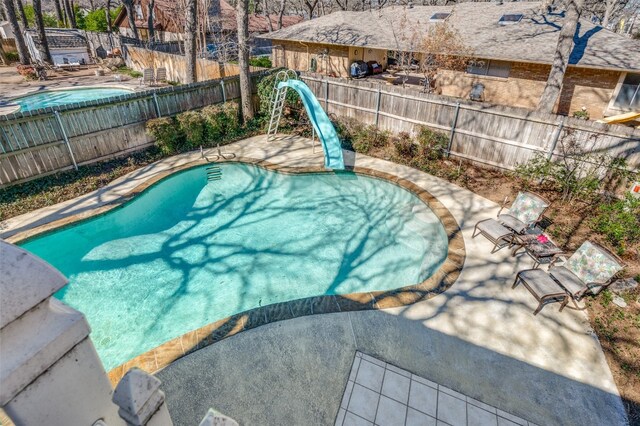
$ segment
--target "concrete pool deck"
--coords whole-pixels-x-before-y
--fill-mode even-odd
[[[0,67],[0,115],[8,114],[17,111],[17,105],[10,102],[10,99],[49,90],[74,89],[94,87],[118,87],[133,90],[145,90],[150,88],[145,86],[140,86],[138,78],[133,78],[127,75],[123,75],[110,72],[103,76],[96,76],[95,71],[98,67],[93,65],[86,69],[81,69],[73,71],[63,70],[55,72],[45,81],[27,81],[17,73],[17,67]]]
[[[467,257],[460,277],[448,290],[432,299],[405,307],[307,316],[269,324],[240,333],[181,358],[156,374],[162,381],[173,420],[177,424],[196,424],[210,405],[244,424],[334,424],[356,351],[365,353],[536,424],[616,425],[626,423],[623,406],[600,346],[588,323],[585,312],[568,309],[558,313],[558,305],[547,306],[536,316],[531,315],[538,303],[522,286],[512,290],[511,285],[517,271],[532,266],[531,260],[524,256],[513,258],[506,249],[490,255],[491,244],[481,237],[470,238],[476,221],[496,215],[497,204],[459,187],[411,168],[367,156],[358,155],[346,159],[347,164],[375,169],[407,179],[427,190],[446,206],[460,226],[466,247]],[[153,177],[199,159],[199,152],[168,158],[136,171],[91,194],[5,221],[1,238],[77,214],[89,214],[112,203]],[[322,150],[318,145],[313,155],[309,139],[288,137],[267,143],[263,135],[225,146],[224,151],[240,156],[267,160],[272,163],[298,167],[323,165]]]

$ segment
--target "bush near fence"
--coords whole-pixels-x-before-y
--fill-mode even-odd
[[[183,82],[186,71],[186,61],[185,56],[162,52],[129,45],[125,45],[125,53],[124,55],[127,66],[138,71],[142,71],[146,68],[165,68],[167,71],[167,79],[171,81]],[[202,81],[223,78],[240,74],[238,64],[224,63],[203,59],[197,59],[196,64],[196,72],[198,81]],[[260,72],[266,68],[250,66],[251,72]]]
[[[170,116],[240,97],[238,76],[222,79],[133,93],[121,96],[67,105],[22,113],[0,116],[0,185],[19,182],[70,168],[80,164],[87,164],[145,148],[153,144],[154,139],[145,132],[145,123],[151,119]],[[253,76],[254,86],[259,73]]]
[[[640,168],[640,130],[617,125],[609,125],[550,114],[541,114],[523,109],[478,103],[430,94],[419,93],[415,90],[398,86],[391,86],[369,81],[357,81],[327,77],[304,72],[301,78],[311,89],[329,114],[345,118],[355,118],[365,124],[372,124],[396,134],[403,132],[415,133],[422,126],[448,133],[450,138],[447,148],[451,155],[503,169],[513,170],[516,166],[527,162],[539,153],[555,158],[562,155],[557,142],[563,134],[569,130],[580,145],[595,153],[607,153],[612,156],[624,158],[631,169]]]

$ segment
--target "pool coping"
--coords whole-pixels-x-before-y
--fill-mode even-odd
[[[384,309],[409,305],[432,298],[450,288],[460,275],[466,256],[466,250],[460,227],[451,213],[437,198],[414,182],[389,173],[370,168],[356,166],[347,170],[361,175],[385,180],[407,190],[416,196],[434,212],[444,227],[448,240],[447,257],[441,265],[429,278],[418,284],[403,286],[392,290],[354,293],[342,295],[329,295],[315,296],[267,305],[232,315],[183,334],[133,358],[109,371],[109,379],[114,386],[130,368],[137,367],[151,373],[157,372],[183,356],[244,331],[270,323],[314,314]],[[203,165],[215,163],[242,163],[249,164],[282,174],[334,173],[320,166],[308,166],[304,167],[284,166],[251,157],[237,157],[213,162],[202,159],[168,169],[153,176],[113,202],[15,234],[6,240],[16,244],[103,214],[123,206],[145,190],[176,173]]]
[[[74,86],[47,88],[42,90],[34,87],[34,90],[20,95],[8,98],[0,107],[4,107],[6,108],[10,107],[9,103],[25,97],[32,96],[38,94],[43,94],[49,92],[92,89],[119,89],[126,90],[132,93],[136,93],[137,92],[136,88],[120,84],[113,84],[107,83],[103,85]],[[0,113],[0,116],[12,114],[19,112],[26,112],[38,110],[37,109],[26,111],[21,111],[21,106],[16,104],[15,108],[6,112]],[[43,110],[47,108],[39,108]],[[49,108],[56,108],[54,107],[46,107]]]

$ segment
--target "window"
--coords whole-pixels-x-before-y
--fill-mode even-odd
[[[141,4],[137,4],[136,3],[135,8],[136,19],[138,19],[140,20],[144,18],[143,16]]]
[[[523,16],[523,14],[504,14],[506,15],[502,15],[498,22],[501,25],[505,25],[516,24],[522,20]]]
[[[630,109],[640,109],[640,74],[636,74],[628,73],[626,76],[616,97],[613,106],[616,108],[625,110]]]
[[[441,13],[436,13],[430,17],[430,22],[442,22],[446,20],[451,14],[452,13],[439,12]]]
[[[474,61],[470,62],[467,69],[467,73],[478,75],[489,76],[504,78],[508,78],[509,74],[510,74],[511,64],[510,62],[493,60],[486,60],[482,61]]]

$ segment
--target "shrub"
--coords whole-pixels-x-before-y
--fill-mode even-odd
[[[583,110],[578,110],[573,112],[572,114],[574,118],[582,119],[585,120],[589,120],[590,116],[589,112],[585,109],[581,109]]]
[[[534,181],[551,184],[552,189],[561,193],[563,201],[571,201],[577,198],[590,202],[596,199],[600,192],[607,190],[614,190],[619,184],[631,175],[626,169],[626,160],[605,154],[591,152],[584,147],[584,143],[578,143],[570,131],[560,140],[560,153],[557,160],[549,158],[538,152],[528,163],[516,165],[515,175],[526,181],[530,184]]]
[[[21,75],[27,80],[37,80],[37,74],[35,70],[32,66],[28,65],[22,65],[22,64],[17,66],[17,72]]]
[[[415,154],[417,146],[413,140],[410,134],[406,132],[401,132],[393,139],[393,143],[396,153],[401,157],[405,159],[411,159]]]
[[[186,136],[186,148],[196,148],[203,145],[205,138],[205,120],[202,114],[198,111],[187,111],[177,115],[177,122],[179,123],[181,132]]]
[[[133,78],[137,78],[142,77],[143,74],[140,72],[132,69],[126,66],[122,66],[118,68],[117,69],[117,73],[128,75],[132,77]]]
[[[180,151],[184,140],[184,136],[174,118],[168,117],[147,120],[146,127],[147,132],[155,138],[155,145],[159,147],[164,154],[173,154]]]
[[[19,54],[16,52],[7,52],[5,55],[6,58],[9,63],[11,63],[19,61]]]
[[[259,56],[261,57],[256,57],[250,58],[249,63],[252,66],[266,68],[270,68],[272,67],[272,63],[271,59],[267,56]]]
[[[257,91],[260,105],[259,110],[259,115],[264,119],[268,120],[271,114],[271,97],[273,92],[277,70],[270,74],[260,80],[257,86]],[[287,93],[285,105],[290,107],[283,111],[283,117],[286,119],[293,115],[296,120],[301,110],[301,102],[299,96],[295,90],[288,90]]]
[[[441,159],[444,155],[448,146],[448,138],[445,133],[434,131],[426,127],[421,127],[416,138],[419,146],[419,154],[423,159],[425,161],[432,161]]]
[[[614,202],[602,204],[598,207],[597,214],[591,224],[592,229],[603,234],[610,243],[618,248],[619,255],[625,252],[627,245],[634,245],[640,242],[640,199],[633,196],[627,192],[624,199],[615,200]]]
[[[227,139],[232,138],[240,133],[241,128],[238,116],[239,112],[238,104],[234,102],[228,102],[224,104],[211,105],[202,109],[201,113],[205,124],[206,142],[218,142]]]

